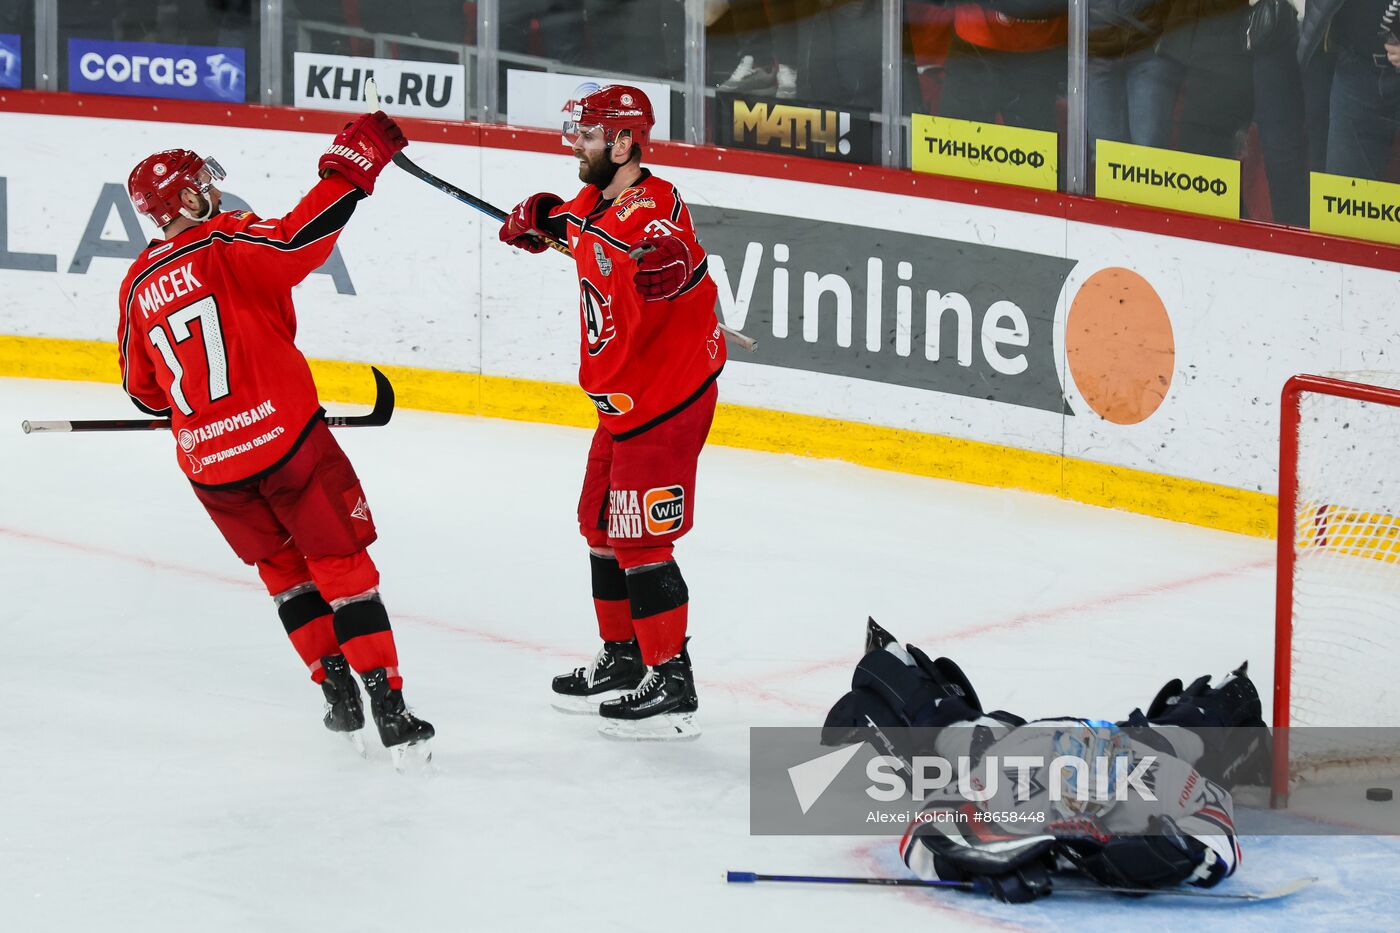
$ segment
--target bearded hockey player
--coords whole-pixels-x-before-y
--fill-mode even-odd
[[[716,292],[688,210],[677,189],[641,165],[654,120],[650,101],[638,88],[614,84],[571,103],[563,138],[576,157],[584,187],[567,203],[554,194],[537,193],[516,206],[500,230],[501,241],[536,254],[547,249],[546,239],[568,243],[577,264],[581,326],[579,383],[597,407],[599,421],[587,460],[577,519],[590,553],[594,607],[603,644],[591,663],[553,679],[554,705],[565,712],[599,713],[603,734],[620,738],[692,738],[699,735],[698,702],[687,646],[688,590],[672,549],[695,522],[697,461],[711,426],[717,399],[716,380],[727,358],[715,311]]]
[[[433,737],[433,727],[406,710],[393,632],[379,593],[379,574],[366,549],[378,536],[356,472],[327,427],[309,366],[294,342],[297,324],[290,290],[326,260],[359,201],[372,193],[378,173],[407,142],[396,124],[381,112],[360,117],[347,125],[319,160],[321,179],[287,216],[266,221],[248,212],[220,213],[222,166],[187,149],[161,151],[141,161],[131,173],[127,188],[135,206],[161,229],[164,239],[153,241],[135,260],[120,288],[118,338],[123,386],[139,409],[172,419],[177,459],[197,497],[236,554],[256,569],[271,595],[289,639],[326,699],[325,727],[352,735],[366,723],[354,671],[362,677],[381,741],[401,764],[403,749]]]
[[[904,862],[921,878],[978,882],[978,888],[1008,902],[1024,902],[1050,894],[1056,874],[1076,873],[1109,887],[1142,891],[1172,885],[1214,886],[1234,872],[1242,856],[1234,828],[1232,796],[1224,784],[1267,783],[1269,751],[1258,695],[1244,665],[1213,687],[1205,676],[1185,688],[1178,679],[1164,686],[1145,714],[1136,709],[1124,722],[1069,718],[1028,721],[1002,710],[986,713],[962,669],[948,658],[931,659],[915,646],[902,646],[871,620],[866,652],[853,677],[852,690],[831,709],[823,733],[823,744],[842,744],[872,735],[909,768],[924,754],[962,770],[926,799],[899,843]]]

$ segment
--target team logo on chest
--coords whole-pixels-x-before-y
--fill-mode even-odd
[[[613,266],[612,261],[606,258],[605,252],[600,243],[594,243],[593,247],[596,263],[601,274],[605,277],[610,276]]]
[[[616,327],[610,308],[610,299],[606,298],[599,289],[586,279],[581,279],[581,314],[588,356],[598,356],[616,336]]]

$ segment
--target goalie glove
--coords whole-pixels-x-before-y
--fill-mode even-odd
[[[927,880],[972,881],[975,888],[1007,903],[1023,903],[1051,894],[1052,886],[1049,870],[1052,866],[1056,839],[1049,835],[1010,837],[1000,834],[990,838],[977,837],[975,827],[981,824],[965,822],[969,814],[962,808],[933,806],[925,809],[914,829],[906,834],[900,846],[905,863],[916,875]],[[966,836],[962,830],[974,827]]]

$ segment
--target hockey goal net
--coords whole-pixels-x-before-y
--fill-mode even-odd
[[[1287,381],[1282,396],[1274,699],[1275,750],[1273,805],[1286,806],[1291,783],[1334,781],[1395,774],[1400,767],[1390,731],[1377,728],[1400,725],[1400,374],[1348,373],[1327,377],[1300,375]]]

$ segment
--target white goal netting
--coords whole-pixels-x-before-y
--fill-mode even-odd
[[[1280,476],[1281,487],[1294,482],[1297,496],[1293,511],[1291,584],[1292,634],[1289,652],[1287,725],[1294,727],[1400,727],[1400,401],[1372,401],[1306,390],[1300,395],[1296,463],[1292,477]],[[1294,729],[1289,738],[1289,771],[1294,780],[1328,780],[1340,769],[1350,774],[1394,774],[1399,763],[1390,736],[1375,729],[1325,733]],[[1341,373],[1330,378],[1400,390],[1400,374]]]

